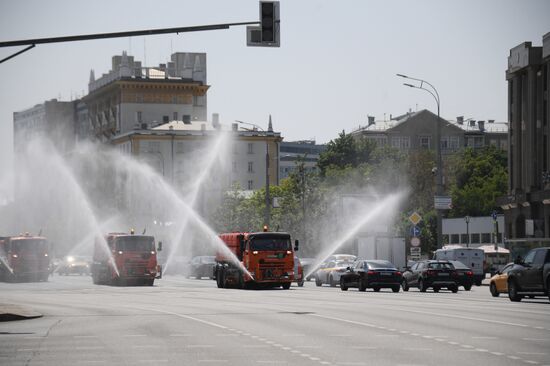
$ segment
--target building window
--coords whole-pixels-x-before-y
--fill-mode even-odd
[[[160,152],[160,142],[158,141],[150,141],[148,145],[148,152]]]
[[[137,112],[136,113],[136,119],[138,123],[142,123],[143,122],[142,117],[142,113],[143,112],[139,111]]]
[[[420,148],[425,148],[429,149],[430,147],[430,136],[420,136],[419,140],[419,144]]]
[[[165,116],[167,115],[163,116],[163,123],[168,123],[169,121],[169,116]]]
[[[253,182],[252,180],[248,180],[248,186],[247,184],[248,190],[252,190],[253,188]]]
[[[247,153],[249,154],[253,154],[253,143],[248,143],[248,148]]]
[[[176,121],[178,120],[178,112],[173,112],[173,120]]]
[[[476,234],[472,234],[472,243],[476,244],[480,243],[480,234],[478,233]]]
[[[449,137],[447,136],[443,137],[442,137],[440,141],[440,147],[442,150],[446,150],[448,149],[450,145],[449,141]]]
[[[451,234],[451,240],[450,244],[459,244],[459,234]]]
[[[459,136],[450,136],[450,144],[449,148],[454,150],[458,149],[460,145],[459,144]]]
[[[392,147],[402,150],[406,150],[410,148],[410,138],[407,136],[395,136],[397,137],[392,137],[391,141]]]
[[[481,242],[485,244],[491,243],[491,234],[489,233],[482,233],[481,236]]]
[[[253,162],[248,162],[248,171],[249,173],[253,173]]]
[[[469,243],[468,239],[468,235],[466,234],[461,234],[461,243],[464,244]]]

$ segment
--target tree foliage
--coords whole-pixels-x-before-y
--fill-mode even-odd
[[[467,215],[474,216],[489,216],[496,207],[495,201],[497,197],[505,195],[507,190],[507,159],[504,151],[499,150],[493,146],[490,146],[485,148],[477,150],[467,148],[457,155],[453,160],[451,170],[451,193],[453,201],[453,208],[450,214],[453,217],[459,217]]]

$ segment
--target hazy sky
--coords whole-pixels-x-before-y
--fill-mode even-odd
[[[505,71],[510,48],[528,40],[540,47],[543,34],[550,32],[550,1],[472,0],[448,1],[344,1],[282,0],[281,5],[281,48],[246,47],[245,26],[227,30],[42,45],[0,65],[0,169],[2,176],[11,167],[13,113],[53,98],[68,100],[87,92],[90,69],[98,76],[110,69],[112,56],[126,50],[147,66],[155,66],[168,61],[171,53],[178,51],[206,52],[208,73],[208,114],[219,113],[222,122],[229,123],[236,119],[266,126],[270,113],[275,127],[287,141],[315,138],[320,144],[334,139],[341,130],[351,131],[372,115],[379,119],[403,113],[410,109],[436,109],[434,99],[426,93],[402,86],[403,80],[394,75],[401,73],[428,80],[437,87],[441,98],[441,116],[450,119],[462,115],[468,118],[506,120],[506,92]],[[5,0],[0,2],[0,41],[121,31],[125,31],[258,20],[258,0],[200,0],[152,1]],[[24,47],[0,49],[1,59]]]

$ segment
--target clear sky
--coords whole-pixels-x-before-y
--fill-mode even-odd
[[[11,168],[13,113],[53,98],[69,100],[86,92],[91,68],[97,77],[110,69],[111,57],[125,50],[149,67],[168,61],[171,53],[178,51],[207,52],[208,84],[208,114],[219,113],[221,121],[229,123],[236,119],[266,126],[271,113],[275,129],[288,141],[314,138],[320,143],[328,142],[344,130],[349,131],[366,122],[368,114],[380,119],[412,110],[427,108],[436,111],[434,99],[425,92],[404,87],[396,72],[429,80],[437,88],[441,97],[441,116],[452,119],[462,114],[465,118],[507,120],[505,71],[510,48],[528,40],[540,47],[543,34],[550,32],[550,0],[462,0],[458,1],[424,0],[353,1],[337,0],[282,0],[281,5],[281,48],[246,47],[245,26],[227,30],[42,45],[0,65],[0,171],[5,172]],[[6,0],[0,2],[0,41],[61,36],[258,20],[258,0],[198,0],[152,1]],[[20,47],[0,49],[0,59],[18,51]]]

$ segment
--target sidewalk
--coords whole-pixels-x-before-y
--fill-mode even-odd
[[[0,322],[29,319],[38,318],[43,316],[43,315],[27,307],[19,305],[14,304],[10,304],[0,303]]]

